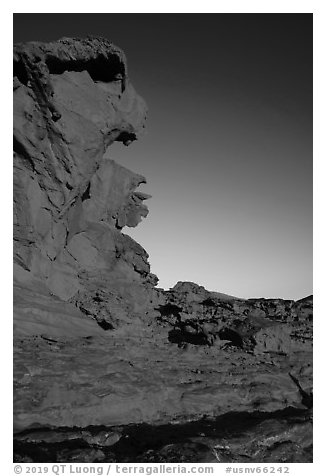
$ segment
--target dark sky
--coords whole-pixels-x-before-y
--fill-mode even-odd
[[[153,272],[160,277],[160,286],[167,288],[179,280],[195,281],[208,289],[245,297],[278,297],[298,299],[312,293],[312,14],[14,14],[14,42],[55,40],[63,36],[82,37],[89,35],[104,36],[123,49],[127,55],[130,79],[149,106],[148,134],[140,141],[127,148],[117,143],[110,150],[110,157],[131,169],[146,176],[149,183],[142,189],[154,197],[148,202],[150,213],[147,219],[130,233],[149,253]]]

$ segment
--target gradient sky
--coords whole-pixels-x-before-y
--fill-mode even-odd
[[[223,292],[241,297],[277,297],[297,299],[312,293],[312,25],[312,14],[14,14],[14,42],[38,40],[43,41],[55,40],[63,36],[82,37],[89,35],[104,36],[123,49],[127,55],[130,77],[136,89],[145,99],[149,107],[148,134],[127,148],[117,143],[110,148],[110,157],[131,169],[146,176],[149,183],[141,188],[154,196],[147,203],[150,210],[148,217],[135,229],[124,229],[148,251],[153,272],[160,278],[159,287],[170,288],[179,280],[194,281],[210,290]]]

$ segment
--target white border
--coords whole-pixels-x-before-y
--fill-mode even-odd
[[[11,160],[12,138],[12,96],[7,91],[11,91],[12,45],[12,13],[194,13],[314,13],[314,261],[315,349],[314,374],[315,416],[314,446],[314,463],[310,465],[295,465],[294,474],[324,474],[322,466],[324,450],[324,406],[325,391],[323,382],[325,373],[324,364],[325,315],[324,310],[325,306],[323,293],[325,286],[325,208],[326,201],[323,193],[325,188],[326,177],[325,170],[325,142],[326,112],[325,91],[326,87],[325,60],[326,30],[325,1],[250,1],[242,0],[192,2],[166,1],[161,4],[157,2],[131,1],[124,0],[119,2],[70,2],[59,0],[55,2],[35,1],[31,4],[25,0],[9,2],[1,7],[1,90],[1,155],[2,173],[1,200],[2,205],[1,260],[2,265],[1,284],[2,311],[1,315],[2,325],[1,359],[2,367],[2,415],[1,448],[4,459],[0,464],[4,474],[14,474],[12,468],[12,322],[12,271],[11,241],[12,219],[11,205],[12,201],[12,165]]]

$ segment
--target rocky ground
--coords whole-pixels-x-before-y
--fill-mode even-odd
[[[260,463],[301,463],[312,462],[312,442],[311,431],[312,423],[311,410],[290,409],[269,413],[256,411],[251,413],[231,412],[215,419],[206,417],[186,423],[172,422],[164,425],[136,424],[109,427],[101,426],[93,426],[82,428],[41,429],[22,433],[14,439],[14,461],[21,462],[105,462],[177,463],[186,462],[221,463],[225,462]]]
[[[15,461],[126,461],[151,462],[174,461],[309,462],[312,457],[312,380],[311,349],[312,323],[300,314],[294,315],[294,309],[308,309],[304,303],[293,303],[289,311],[291,322],[282,314],[260,319],[259,325],[246,314],[237,314],[228,308],[240,305],[237,300],[220,301],[215,298],[215,307],[210,303],[209,314],[197,312],[197,318],[180,310],[182,317],[192,319],[184,325],[174,324],[176,304],[161,305],[155,322],[119,330],[100,330],[102,334],[71,338],[50,333],[15,339],[14,348],[15,375]],[[201,331],[209,323],[215,325],[220,335]],[[241,305],[256,310],[256,301],[241,301]],[[178,331],[177,343],[170,335]],[[277,301],[281,309],[285,302]]]
[[[148,211],[143,202],[150,197],[136,190],[145,178],[120,166],[108,157],[108,149],[115,139],[128,145],[142,135],[148,108],[130,84],[125,56],[120,49],[104,39],[94,38],[80,40],[67,38],[53,43],[32,43],[15,46],[14,63],[14,385],[14,460],[18,462],[118,461],[125,462],[310,462],[312,458],[312,296],[296,301],[276,299],[241,299],[210,291],[193,283],[181,282],[168,291],[157,288],[157,277],[151,273],[146,251],[123,231],[124,226],[136,226]]]

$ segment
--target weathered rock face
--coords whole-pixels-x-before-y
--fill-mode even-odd
[[[121,141],[127,145],[143,134],[147,107],[129,82],[124,54],[106,39],[64,39],[50,44],[32,43],[15,46],[14,65],[14,228],[15,298],[14,305],[15,461],[196,461],[238,461],[307,462],[311,460],[312,352],[312,296],[296,302],[278,299],[241,299],[214,292],[190,282],[180,282],[168,292],[156,287],[157,277],[151,273],[146,251],[122,231],[125,226],[136,226],[148,211],[143,202],[150,197],[137,189],[146,179],[126,169],[108,158],[107,151],[113,141]]]
[[[129,144],[143,132],[147,108],[141,97],[137,95],[128,79],[125,57],[120,50],[104,39],[89,39],[81,40],[63,39],[52,44],[32,43],[16,46],[14,54],[14,247],[15,276],[17,281],[39,286],[64,301],[73,300],[76,295],[79,302],[83,294],[91,295],[94,290],[103,289],[116,300],[126,300],[125,307],[132,310],[142,309],[148,302],[148,285],[156,284],[156,277],[150,274],[147,253],[129,237],[120,233],[124,226],[136,226],[148,211],[143,203],[149,196],[136,190],[139,185],[146,182],[145,178],[128,170],[105,157],[106,150],[115,140]]]

